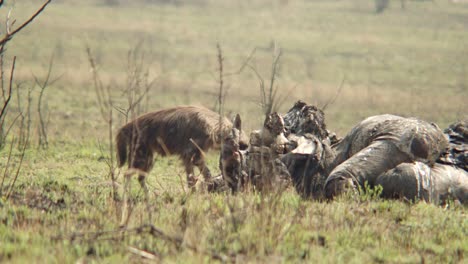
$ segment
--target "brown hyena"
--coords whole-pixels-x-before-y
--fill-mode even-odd
[[[212,148],[219,147],[223,139],[227,136],[231,134],[231,129],[235,127],[228,119],[222,118],[216,113],[206,108],[194,106],[179,106],[142,115],[125,125],[119,130],[116,138],[118,157],[118,163],[121,168],[128,161],[128,165],[129,169],[135,169],[143,172],[142,177],[151,170],[154,162],[154,154],[157,153],[161,156],[174,155],[178,155],[184,163],[186,173],[189,185],[193,184],[195,179],[194,170],[195,165],[199,169],[205,179],[209,179],[211,175],[204,159],[203,153]],[[241,148],[247,146],[245,135],[240,135]],[[237,115],[235,123],[237,131],[241,131],[240,122],[240,117]]]
[[[130,175],[136,173],[146,196],[148,191],[145,182],[145,177],[153,166],[155,153],[161,156],[174,155],[180,156],[185,168],[188,184],[191,188],[197,182],[194,173],[194,167],[197,166],[206,181],[212,177],[204,159],[204,153],[210,149],[219,147],[225,136],[229,135],[234,128],[241,131],[239,114],[237,115],[234,124],[227,119],[212,111],[203,107],[193,106],[178,106],[172,108],[164,109],[139,116],[122,127],[118,132],[116,138],[118,164],[121,168],[127,161],[129,170],[126,174],[124,196],[126,195]],[[242,148],[248,145],[246,137],[242,134],[241,139]]]

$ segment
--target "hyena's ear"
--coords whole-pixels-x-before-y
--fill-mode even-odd
[[[237,114],[234,120],[234,126],[236,129],[241,130],[241,119],[239,114]]]

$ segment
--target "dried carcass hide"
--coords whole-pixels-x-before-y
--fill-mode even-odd
[[[331,148],[332,145],[339,141],[333,133],[330,133],[326,128],[324,112],[314,106],[308,105],[302,101],[298,101],[294,105],[284,116],[285,128],[288,140],[288,153],[280,159],[287,167],[296,191],[304,197],[312,197],[318,199],[323,198],[323,190],[326,177],[328,174],[328,169],[335,157],[335,153]]]
[[[371,187],[381,184],[384,188],[382,195],[387,198],[394,197],[404,197],[408,199],[420,199],[436,203],[443,202],[449,197],[466,204],[467,187],[468,181],[466,172],[455,167],[435,163],[442,151],[448,146],[446,139],[440,129],[435,125],[413,118],[406,118],[390,115],[381,115],[368,118],[359,124],[342,140],[338,140],[325,128],[323,112],[302,102],[298,102],[284,117],[286,130],[291,133],[288,136],[289,144],[296,148],[285,155],[281,159],[287,166],[297,192],[306,197],[321,198],[326,190],[328,199],[348,189],[359,186],[363,187],[366,181]],[[458,154],[457,158],[452,158],[458,165],[465,164],[459,151],[467,146],[460,143],[465,140],[463,125],[455,124],[445,131],[449,136],[451,144],[447,151]]]
[[[356,126],[352,130],[334,149],[336,153],[336,157],[331,167],[332,170],[325,183],[325,194],[328,199],[343,192],[348,187],[364,186],[365,181],[373,188],[378,176],[402,163],[419,161],[432,167],[442,151],[449,145],[443,133],[437,126],[415,118],[407,118],[391,115],[380,115],[367,118]]]
[[[296,148],[282,157],[281,160],[287,167],[296,191],[303,197],[310,197],[315,199],[319,199],[323,198],[323,190],[328,168],[335,155],[328,140],[321,140],[315,136],[309,133],[299,136],[289,137],[291,142],[295,142],[298,146]]]
[[[382,193],[382,197],[387,198],[405,198],[411,200],[417,199],[438,204],[446,203],[450,199],[457,201],[463,204],[468,202],[468,172],[454,166],[437,163],[431,168],[427,164],[420,162],[413,163],[403,163],[377,177],[375,184],[383,186]]]
[[[272,113],[266,117],[263,128],[252,132],[250,136],[250,145],[247,152],[237,156],[236,142],[228,139],[224,144],[220,159],[226,164],[244,164],[245,159],[245,164],[240,174],[237,165],[228,169],[221,168],[224,180],[231,182],[230,187],[234,192],[248,183],[258,190],[282,189],[287,186],[292,178],[296,189],[305,196],[310,193],[318,193],[323,187],[325,173],[324,169],[329,167],[328,161],[333,160],[334,154],[330,146],[338,141],[335,136],[326,129],[323,112],[314,106],[309,105],[299,100],[283,117],[276,113]],[[247,172],[247,179],[244,172]]]
[[[323,111],[312,105],[308,105],[302,101],[297,101],[291,109],[283,116],[286,132],[287,135],[294,134],[300,136],[309,133],[314,135],[320,139],[326,138],[328,136],[328,132],[326,129],[325,121],[325,117]]]
[[[468,171],[468,119],[463,121],[457,122],[449,126],[444,132],[448,136],[449,140],[449,146],[442,154],[437,161],[439,163],[451,165],[464,169],[466,171]]]

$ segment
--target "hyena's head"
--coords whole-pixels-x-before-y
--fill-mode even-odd
[[[233,127],[231,133],[235,138],[239,145],[239,149],[242,151],[247,150],[249,145],[249,139],[242,129],[242,122],[239,114],[237,114],[235,118],[233,123]]]
[[[232,192],[236,192],[243,187],[246,179],[245,165],[246,152],[249,146],[248,144],[249,140],[243,131],[241,125],[241,120],[239,115],[237,115],[234,120],[233,125],[229,133],[224,138],[221,150],[220,161],[220,167],[224,181],[225,181]]]

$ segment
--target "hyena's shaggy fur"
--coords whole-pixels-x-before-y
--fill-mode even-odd
[[[194,174],[194,166],[198,167],[206,181],[212,178],[204,159],[204,153],[210,149],[218,146],[231,131],[235,129],[241,131],[239,114],[237,115],[234,126],[227,118],[222,118],[216,113],[203,107],[191,106],[179,106],[142,115],[122,127],[118,132],[116,138],[118,164],[120,168],[128,161],[128,170],[125,175],[124,192],[122,211],[121,226],[126,226],[128,222],[130,209],[128,202],[128,198],[130,186],[130,177],[135,173],[145,194],[145,199],[150,221],[151,221],[151,213],[148,200],[148,190],[145,183],[145,177],[151,169],[154,163],[154,154],[162,156],[171,155],[178,155],[184,163],[188,185],[192,188],[196,182],[196,178]],[[243,145],[247,145],[247,139],[243,139]]]
[[[121,168],[128,161],[128,168],[140,171],[140,180],[144,180],[145,174],[149,172],[153,166],[155,153],[161,156],[172,155],[178,155],[181,159],[184,165],[189,186],[195,184],[194,167],[198,167],[205,179],[209,179],[211,176],[210,172],[205,163],[203,153],[212,148],[218,147],[225,136],[229,134],[233,128],[233,124],[227,119],[208,109],[196,106],[177,106],[177,107],[160,110],[142,115],[122,127],[118,132],[116,139],[118,158],[118,164]]]

